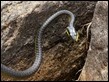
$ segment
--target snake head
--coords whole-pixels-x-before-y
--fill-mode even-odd
[[[71,25],[70,24],[67,28],[69,32],[69,34],[72,38],[74,41],[78,41],[79,34],[77,32],[76,34],[75,28]]]

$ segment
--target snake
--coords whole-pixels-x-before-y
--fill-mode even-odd
[[[40,28],[37,35],[37,44],[35,44],[37,48],[36,47],[37,51],[35,54],[35,58],[34,62],[31,67],[28,68],[22,71],[16,71],[16,70],[1,63],[1,71],[2,71],[16,77],[21,77],[28,76],[36,72],[36,70],[37,72],[41,64],[42,58],[42,46],[41,48],[42,44],[41,46],[42,40],[42,38],[43,32],[49,23],[54,19],[60,15],[65,14],[70,16],[71,18],[70,22],[67,28],[69,32],[71,37],[72,37],[73,40],[76,40],[77,34],[73,24],[75,19],[75,16],[71,11],[67,10],[61,10],[57,12],[48,18]]]

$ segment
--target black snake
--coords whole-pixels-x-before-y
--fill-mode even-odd
[[[5,65],[4,66],[1,62],[1,71],[5,72],[13,76],[19,77],[28,76],[36,72],[38,69],[41,63],[42,57],[42,52],[41,43],[42,39],[41,41],[43,33],[43,32],[46,27],[53,19],[62,14],[65,14],[70,15],[71,19],[71,20],[68,27],[66,28],[68,29],[71,36],[74,40],[76,40],[76,36],[77,36],[75,29],[73,26],[74,20],[75,18],[73,13],[67,10],[61,10],[57,12],[47,19],[40,29],[39,30],[37,37],[38,37],[37,40],[38,44],[36,45],[37,49],[36,47],[37,51],[37,53],[35,53],[35,57],[36,55],[35,60],[32,66],[27,69],[23,71],[17,71],[13,69],[8,67]]]

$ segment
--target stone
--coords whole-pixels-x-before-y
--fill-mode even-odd
[[[76,17],[74,25],[76,30],[77,30],[81,29],[82,25],[91,22],[93,15],[94,10],[96,3],[96,1],[16,1],[12,1],[6,2],[2,1],[1,4],[1,32],[1,62],[9,67],[11,67],[17,70],[22,70],[26,69],[31,66],[34,61],[35,51],[34,49],[35,45],[35,41],[34,41],[37,35],[37,33],[39,29],[48,18],[49,17],[53,14],[60,10],[68,10],[74,13]],[[12,77],[8,77],[8,79],[5,75],[1,75],[1,80],[4,81],[61,81],[74,80],[76,79],[78,70],[82,68],[84,64],[86,55],[85,53],[86,51],[84,47],[78,47],[78,46],[85,37],[87,35],[83,34],[85,35],[79,39],[81,40],[77,43],[72,42],[72,40],[67,36],[64,41],[62,38],[64,36],[62,36],[68,25],[68,20],[69,20],[67,15],[62,15],[57,18],[49,24],[44,32],[43,39],[43,46],[42,44],[43,52],[43,57],[40,68],[39,69],[36,73],[29,77],[25,78],[19,79]]]
[[[95,12],[94,10],[94,15],[92,20],[91,31],[91,40],[87,56],[85,64],[78,80],[81,81],[108,81],[108,2],[106,1],[98,1],[96,5]]]

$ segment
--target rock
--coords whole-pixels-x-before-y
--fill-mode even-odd
[[[91,40],[87,56],[86,62],[84,66],[81,74],[79,78],[80,81],[108,81],[108,2],[106,1],[98,1],[96,5],[95,12],[94,10],[94,15],[92,20],[91,33]]]
[[[2,55],[1,56],[1,62],[6,65],[15,69],[19,70],[23,70],[31,66],[31,65],[34,61],[34,44],[35,46],[34,40],[37,34],[38,30],[41,26],[51,15],[60,10],[66,9],[74,13],[76,17],[76,19],[74,25],[76,29],[76,30],[80,29],[82,25],[91,21],[92,19],[96,1],[46,1],[20,1],[16,2],[14,1],[6,2],[2,1],[1,4],[2,8],[1,13],[1,51]],[[68,24],[68,16],[64,15],[62,15],[57,19],[50,23],[44,33],[43,38],[43,60],[39,69],[35,74],[25,79],[25,78],[20,79],[16,79],[13,77],[6,78],[5,76],[1,75],[1,79],[7,81],[12,81],[16,80],[18,81],[22,80],[27,81],[49,81],[47,80],[54,81],[63,80],[63,81],[75,79],[76,75],[76,72],[80,69],[81,69],[84,64],[85,54],[86,53],[81,51],[86,49],[77,47],[82,42],[75,43],[68,37],[63,42],[62,38],[62,34],[65,30]],[[81,39],[85,38],[85,34]]]

